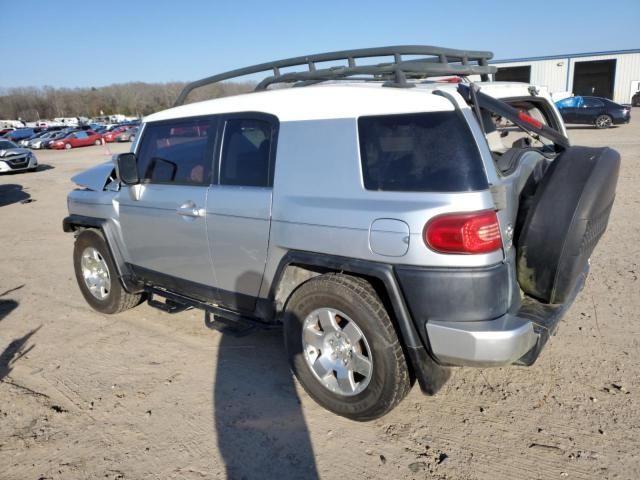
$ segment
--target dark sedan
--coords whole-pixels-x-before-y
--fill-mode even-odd
[[[632,105],[635,106],[640,106],[640,90],[633,95],[632,100]]]
[[[613,125],[629,123],[630,119],[630,108],[623,106],[605,98],[586,96],[573,96],[561,100],[555,103],[565,123],[572,124],[584,124],[593,125],[597,128],[608,128]]]

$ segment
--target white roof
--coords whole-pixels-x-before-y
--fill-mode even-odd
[[[368,115],[403,113],[415,113],[429,111],[450,111],[455,108],[448,99],[435,95],[426,95],[424,90],[416,88],[402,88],[384,87],[378,83],[358,84],[326,84],[296,88],[279,89],[220,98],[171,108],[145,117],[144,122],[157,121],[203,115],[240,112],[261,112],[274,115],[281,121],[291,121],[350,118]]]

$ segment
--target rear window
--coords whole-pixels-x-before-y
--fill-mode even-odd
[[[367,190],[392,191],[439,192],[459,192],[488,189],[488,184],[481,158],[470,129],[462,116],[457,112],[434,112],[430,113],[361,117],[358,121],[360,148],[364,185]]]

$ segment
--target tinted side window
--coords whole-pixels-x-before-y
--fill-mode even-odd
[[[137,157],[139,175],[142,180],[149,183],[200,185],[207,185],[211,184],[212,160],[212,139],[215,135],[215,127],[210,119],[196,119],[194,120],[180,120],[173,122],[151,123],[146,126]]]
[[[442,192],[457,192],[479,190],[489,188],[481,157],[471,132],[463,117],[456,112],[434,112],[432,113],[382,116],[362,117],[358,120],[361,158],[365,188],[371,190],[393,191]]]
[[[231,119],[226,122],[223,141],[220,168],[220,178],[219,183],[223,185],[231,185],[265,187],[270,186],[269,162],[272,133],[272,125],[269,121],[256,119]]]
[[[603,102],[597,99],[593,98],[584,98],[584,102],[583,106],[586,107],[601,107],[605,106]]]

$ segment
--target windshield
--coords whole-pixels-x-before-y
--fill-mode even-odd
[[[17,145],[12,142],[8,141],[0,141],[0,149],[5,150],[7,149],[18,148]]]

